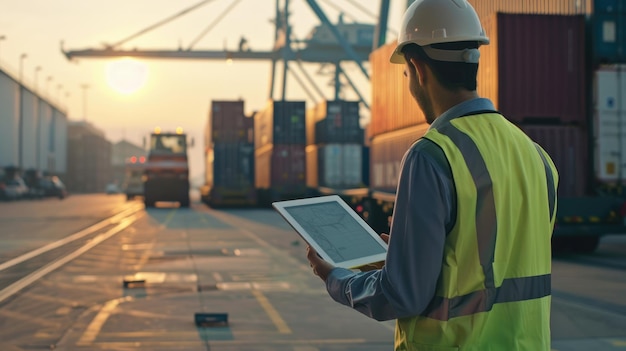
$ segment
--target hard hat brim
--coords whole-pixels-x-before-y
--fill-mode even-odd
[[[406,62],[404,55],[401,51],[404,46],[405,45],[398,45],[390,57],[390,62],[394,64],[405,64]]]

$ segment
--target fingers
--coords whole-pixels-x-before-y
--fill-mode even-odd
[[[381,233],[380,236],[383,241],[388,244],[389,242],[389,238],[390,238],[389,234],[385,233]]]

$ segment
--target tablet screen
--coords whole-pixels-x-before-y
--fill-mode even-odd
[[[314,240],[326,253],[334,262],[345,262],[367,256],[386,253],[386,248],[382,246],[336,201],[306,204],[288,206],[284,208]]]

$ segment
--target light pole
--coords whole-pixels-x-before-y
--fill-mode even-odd
[[[4,35],[0,35],[0,41],[5,40],[6,40],[6,36]]]
[[[53,76],[48,76],[46,80],[46,92],[45,92],[48,98],[49,98],[49,85],[52,80],[53,80]]]
[[[35,69],[34,74],[34,88],[35,92],[37,92],[38,74],[42,69],[42,67],[41,66],[37,66]]]
[[[23,61],[29,56],[25,53],[22,53],[20,57],[19,72],[19,80],[20,84],[22,84],[23,74]]]
[[[57,87],[58,94],[57,97],[57,101],[60,107],[61,103],[61,90],[63,87],[63,85],[62,84],[58,84]]]
[[[87,93],[86,93],[90,86],[87,84],[82,84],[81,86],[83,93],[83,120],[86,121],[87,115]]]

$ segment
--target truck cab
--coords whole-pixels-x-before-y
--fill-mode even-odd
[[[149,150],[143,174],[144,200],[146,208],[155,206],[156,202],[162,201],[173,202],[178,202],[181,207],[189,207],[190,203],[189,165],[187,151],[187,136],[183,133],[181,127],[174,132],[162,132],[157,128],[150,136]]]

